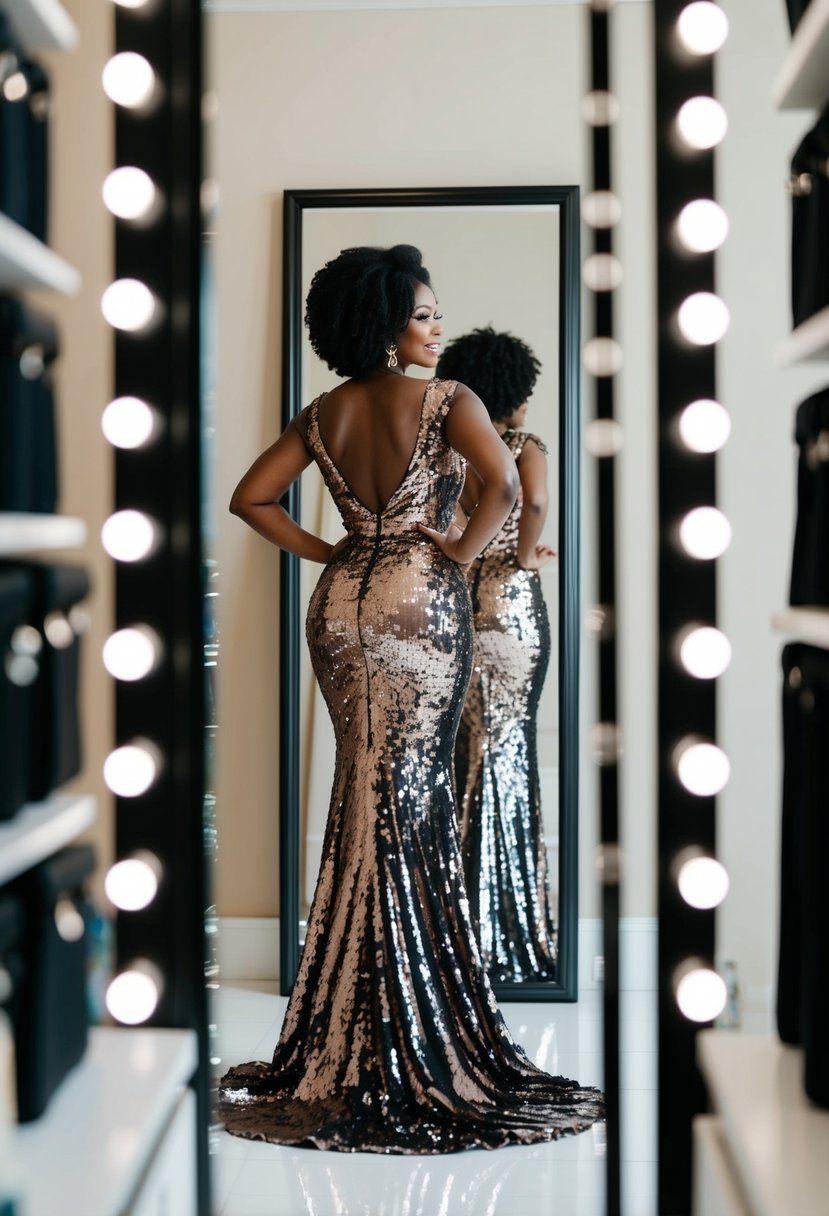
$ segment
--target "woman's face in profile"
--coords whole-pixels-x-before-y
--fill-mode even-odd
[[[442,314],[438,311],[435,296],[431,289],[422,283],[417,283],[415,289],[415,299],[413,312],[408,324],[397,340],[398,358],[404,367],[410,364],[431,368],[436,367],[441,349],[441,338],[443,331],[441,320]]]

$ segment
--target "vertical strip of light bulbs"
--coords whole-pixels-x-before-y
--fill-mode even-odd
[[[621,216],[621,204],[611,187],[611,131],[619,112],[618,101],[610,90],[610,11],[614,0],[592,0],[589,13],[590,87],[581,107],[591,135],[592,188],[583,201],[583,218],[593,233],[592,250],[583,267],[583,281],[593,296],[593,334],[583,349],[584,369],[594,378],[595,415],[584,431],[587,449],[597,460],[597,605],[588,612],[587,624],[598,640],[599,721],[593,731],[593,753],[599,768],[600,841],[597,860],[602,892],[604,981],[603,992],[604,1083],[607,1127],[606,1174],[606,1210],[609,1216],[619,1216],[621,1205],[619,1032],[619,926],[620,904],[619,790],[620,737],[617,712],[616,492],[615,458],[622,446],[622,431],[615,417],[615,376],[622,364],[622,350],[613,335],[613,292],[622,280],[622,267],[613,252],[613,231]]]
[[[716,741],[716,681],[730,661],[730,643],[716,625],[716,560],[727,549],[731,535],[729,521],[716,506],[715,455],[731,431],[727,413],[716,399],[715,350],[730,324],[727,306],[715,291],[714,255],[727,236],[728,219],[714,197],[714,151],[726,133],[727,117],[714,95],[713,56],[727,38],[728,22],[720,6],[710,0],[655,0],[658,337],[659,485],[659,847],[659,1160],[658,1209],[679,1214],[691,1211],[691,1125],[694,1115],[705,1108],[705,1096],[695,1059],[696,1029],[718,1017],[726,1002],[725,984],[714,968],[714,910],[728,893],[728,875],[715,857],[715,799],[729,779],[729,760]]]

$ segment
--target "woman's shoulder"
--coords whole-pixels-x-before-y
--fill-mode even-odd
[[[521,456],[530,442],[545,456],[549,455],[547,446],[539,436],[531,432],[520,430],[507,430],[502,437],[517,459]]]

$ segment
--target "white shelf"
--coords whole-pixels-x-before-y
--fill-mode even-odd
[[[771,622],[773,631],[788,635],[797,640],[808,644],[829,649],[829,609],[814,607],[812,608],[790,608],[777,612],[772,617]]]
[[[77,45],[79,36],[77,27],[58,0],[10,0],[7,10],[17,34],[28,50],[48,48],[53,49],[71,50]]]
[[[11,820],[0,823],[0,884],[5,883],[34,866],[69,843],[95,821],[96,801],[94,796],[57,794],[42,802],[28,804]]]
[[[781,109],[821,109],[829,97],[829,0],[811,0],[794,33],[789,51],[778,72],[772,87],[772,95],[775,105]]]
[[[92,1029],[88,1054],[65,1080],[41,1120],[18,1128],[13,1153],[21,1178],[26,1216],[118,1216],[126,1212],[154,1150],[197,1063],[196,1035],[188,1030],[97,1028]]]
[[[28,554],[43,551],[78,548],[86,542],[86,526],[84,521],[78,518],[13,512],[0,512],[0,557]]]
[[[803,1051],[783,1045],[771,1036],[711,1030],[699,1033],[696,1050],[713,1105],[722,1118],[728,1149],[754,1216],[788,1216],[825,1211],[829,1186],[829,1112],[811,1105],[802,1089]]]
[[[0,212],[0,289],[41,288],[52,289],[67,295],[77,294],[81,285],[81,277],[78,271],[29,232]]]
[[[829,359],[829,305],[793,330],[791,334],[778,345],[775,354],[778,365],[787,366],[811,360]]]

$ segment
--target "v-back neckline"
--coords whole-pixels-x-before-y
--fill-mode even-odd
[[[314,403],[314,426],[321,451],[327,463],[345,490],[359,507],[375,518],[380,518],[385,514],[406,483],[412,471],[420,449],[426,414],[426,402],[432,386],[438,382],[433,376],[426,383],[426,387],[421,401],[418,425],[414,444],[408,464],[398,484],[380,510],[376,511],[365,504],[353,490],[330,454],[323,439],[319,423],[319,406],[328,393],[321,394]]]

